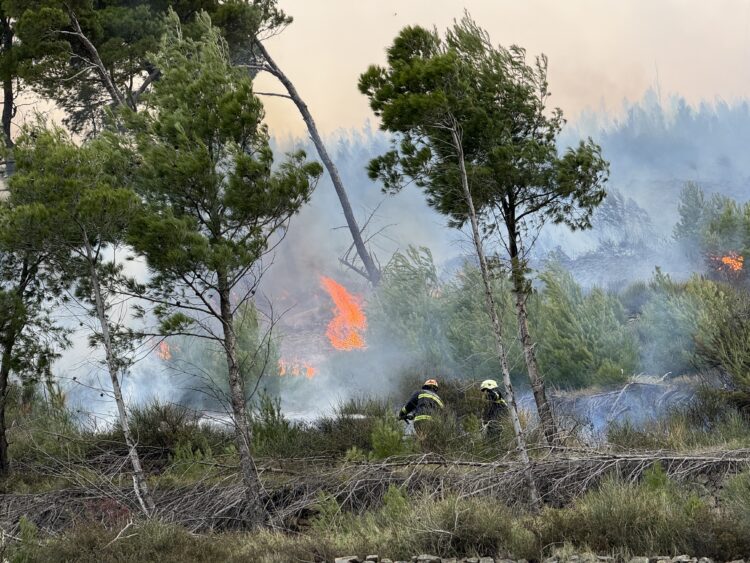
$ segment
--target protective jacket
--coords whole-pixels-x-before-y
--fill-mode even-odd
[[[412,418],[413,421],[430,420],[432,413],[443,408],[444,405],[438,394],[430,389],[423,388],[414,393],[400,411],[399,418],[404,419]]]
[[[498,389],[491,389],[486,391],[487,403],[483,419],[485,423],[487,422],[501,420],[505,415],[507,411],[507,405]]]

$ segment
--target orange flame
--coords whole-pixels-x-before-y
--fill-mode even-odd
[[[278,370],[279,377],[289,375],[296,377],[303,375],[308,379],[313,379],[317,373],[317,368],[307,362],[303,361],[301,362],[296,360],[290,361],[283,359],[279,359]]]
[[[365,349],[364,333],[367,323],[366,317],[361,308],[360,299],[348,293],[346,289],[331,278],[321,276],[321,285],[329,294],[335,305],[334,311],[335,315],[328,325],[326,334],[334,348],[340,350]]]
[[[742,271],[744,264],[744,257],[735,253],[730,253],[729,255],[723,256],[720,259],[721,263],[725,266],[731,271],[736,272]]]
[[[164,361],[171,360],[172,356],[171,350],[169,344],[164,340],[159,343],[157,354],[159,358]]]

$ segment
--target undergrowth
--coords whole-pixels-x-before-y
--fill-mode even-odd
[[[637,483],[608,479],[566,508],[547,508],[536,514],[509,508],[496,498],[417,495],[409,497],[392,485],[380,506],[362,514],[347,512],[331,496],[320,496],[313,521],[305,531],[293,534],[270,529],[244,533],[193,535],[177,526],[163,524],[156,520],[141,522],[115,540],[120,528],[107,529],[99,525],[81,525],[61,536],[44,540],[28,521],[22,527],[23,542],[13,544],[8,552],[11,562],[116,561],[255,561],[268,563],[330,560],[340,555],[377,553],[384,557],[407,559],[418,553],[431,553],[444,557],[490,556],[539,560],[554,553],[568,552],[650,556],[687,554],[731,561],[750,554],[750,472],[735,476],[726,483],[719,508],[715,508],[691,490],[671,481],[657,464]]]

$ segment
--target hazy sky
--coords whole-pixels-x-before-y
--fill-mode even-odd
[[[313,0],[279,0],[281,7],[296,19],[289,28],[266,43],[272,55],[296,85],[324,134],[340,128],[360,127],[371,114],[365,98],[356,90],[357,78],[371,63],[383,63],[385,50],[399,30],[406,25],[418,24],[443,30],[466,9],[489,31],[494,43],[522,45],[530,55],[548,54],[552,101],[571,119],[587,108],[616,111],[622,108],[623,99],[638,100],[647,88],[658,85],[663,95],[679,93],[692,102],[720,98],[730,100],[750,94],[750,0]],[[291,101],[275,98],[264,98],[273,135],[302,135],[305,127]],[[256,89],[283,91],[269,76],[259,79]]]

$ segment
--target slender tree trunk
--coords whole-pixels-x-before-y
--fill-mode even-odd
[[[84,235],[87,258],[90,268],[92,288],[94,294],[97,317],[100,323],[105,351],[107,365],[112,384],[120,422],[129,452],[129,456],[133,469],[134,488],[142,509],[147,517],[155,512],[155,505],[149,489],[137,450],[137,445],[133,437],[129,424],[129,419],[123,397],[118,375],[120,370],[118,366],[111,339],[108,321],[94,256],[93,250]]]
[[[235,429],[235,438],[240,460],[240,468],[247,499],[250,517],[250,523],[253,527],[259,525],[265,520],[264,508],[261,502],[261,485],[251,451],[252,437],[252,430],[248,421],[244,381],[238,359],[230,295],[225,276],[219,274],[219,287],[220,307],[224,337],[224,342],[229,378],[230,397]]]
[[[529,292],[528,282],[524,274],[525,266],[520,255],[515,228],[513,224],[507,225],[509,238],[509,250],[511,261],[511,274],[519,333],[519,337],[522,347],[528,375],[530,382],[545,440],[549,446],[559,445],[559,436],[551,407],[546,395],[546,391],[544,381],[540,374],[534,348],[534,344],[529,331],[526,303]]]
[[[5,146],[8,149],[12,149],[14,145],[12,138],[12,120],[15,115],[15,95],[13,78],[10,74],[10,70],[6,68],[3,80],[3,107],[1,120]],[[0,44],[7,58],[10,56],[10,51],[13,47],[14,32],[12,27],[10,18],[3,14],[2,19],[2,35],[0,38]],[[5,177],[8,178],[14,174],[15,164],[13,154],[9,152],[6,157],[5,162]]]
[[[477,216],[468,182],[461,137],[454,123],[451,131],[457,154],[461,175],[461,182],[468,209],[472,232],[472,237],[479,262],[484,289],[487,312],[490,316],[496,348],[496,352],[500,361],[507,401],[516,439],[518,452],[525,467],[525,475],[529,491],[532,506],[538,509],[541,505],[541,500],[534,480],[531,463],[528,453],[523,429],[521,425],[511,380],[500,320],[497,311],[492,289],[490,274],[480,234]]]
[[[7,68],[3,80],[3,97],[2,128],[5,139],[5,144],[7,148],[12,148],[13,144],[11,134],[11,126],[15,108],[15,98],[13,84],[13,79]],[[9,58],[14,34],[10,19],[4,15],[2,17],[2,35],[0,38],[0,43],[3,53]]]
[[[0,478],[4,478],[10,475],[10,467],[8,451],[8,445],[6,433],[6,423],[5,414],[8,392],[8,384],[12,355],[13,342],[5,341],[2,346],[2,356],[0,360]]]
[[[379,284],[381,273],[367,249],[360,230],[355,218],[344,186],[337,169],[329,155],[317,129],[315,122],[307,106],[290,80],[276,64],[260,41],[255,42],[263,58],[272,70],[272,74],[278,78],[287,91],[290,97],[300,112],[307,126],[309,133],[321,160],[328,171],[341,204],[348,227],[358,254],[364,266],[368,279],[373,286]]]
[[[551,446],[559,445],[559,436],[551,407],[546,395],[545,385],[539,371],[534,349],[534,344],[530,335],[528,325],[528,317],[526,307],[526,295],[518,290],[514,291],[516,302],[516,309],[519,331],[519,336],[536,405],[546,442]]]

